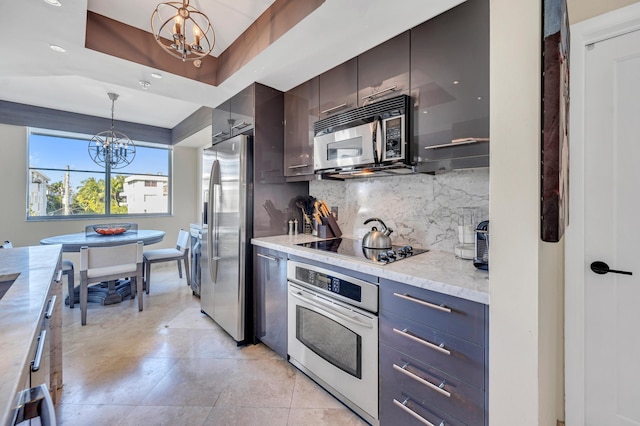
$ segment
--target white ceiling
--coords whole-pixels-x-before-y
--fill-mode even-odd
[[[169,128],[173,127],[202,106],[214,107],[255,81],[285,91],[460,3],[465,0],[405,0],[392,2],[388,0],[328,0],[291,30],[217,87],[160,71],[162,79],[151,78],[151,74],[157,70],[84,48],[86,11],[90,10],[151,33],[150,17],[159,0],[61,0],[63,7],[54,7],[41,0],[3,2],[0,23],[4,36],[0,48],[0,100],[15,102],[102,117],[110,117],[111,105],[107,93],[114,92],[120,95],[115,107],[115,119]],[[273,0],[192,0],[191,4],[205,13],[211,20],[216,33],[216,45],[212,54],[217,56],[272,4]],[[49,48],[50,43],[65,47],[66,53],[57,53]],[[140,80],[150,81],[151,86],[146,90],[139,84]]]

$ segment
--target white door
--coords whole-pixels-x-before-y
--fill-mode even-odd
[[[588,45],[585,52],[584,97],[584,310],[584,419],[586,425],[640,425],[640,165],[640,30]],[[593,262],[605,262],[611,269],[634,273],[630,275],[611,272],[603,274],[593,272]]]

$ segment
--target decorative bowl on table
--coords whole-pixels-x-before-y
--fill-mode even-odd
[[[113,224],[106,224],[92,225],[95,232],[101,235],[118,235],[123,233],[127,231],[131,228],[131,224],[122,223],[120,224],[117,223]]]

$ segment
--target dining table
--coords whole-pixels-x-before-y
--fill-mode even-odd
[[[89,231],[78,233],[65,234],[48,237],[40,240],[40,245],[50,245],[61,244],[63,252],[80,252],[81,247],[110,247],[134,243],[141,241],[145,245],[155,244],[161,242],[164,238],[165,232],[160,230],[142,229],[136,229],[113,235],[104,235]],[[99,303],[106,305],[118,303],[122,301],[123,297],[131,294],[130,280],[122,280],[114,281],[93,285],[88,287],[88,301]],[[69,298],[74,297],[74,303],[79,302],[79,287],[75,287],[73,295],[69,294]]]

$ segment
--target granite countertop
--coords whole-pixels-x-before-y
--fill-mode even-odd
[[[19,273],[14,283],[0,300],[0,371],[0,425],[8,424],[13,404],[18,391],[23,388],[25,376],[23,375],[24,367],[29,361],[29,350],[32,342],[40,331],[40,315],[45,306],[51,282],[55,272],[62,248],[60,244],[50,246],[37,246],[6,249],[0,249],[0,276],[2,281]]]
[[[309,235],[301,235],[291,236],[280,236],[257,238],[252,238],[252,244],[305,258],[338,266],[442,293],[489,305],[489,273],[474,267],[472,261],[456,258],[453,254],[440,251],[430,251],[397,262],[384,265],[378,264],[364,260],[359,260],[335,253],[322,251],[298,246],[295,244],[318,240],[320,239]]]

